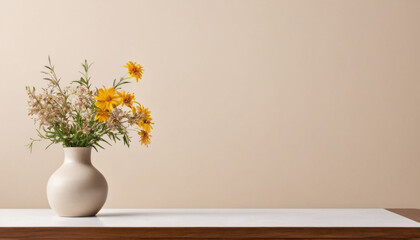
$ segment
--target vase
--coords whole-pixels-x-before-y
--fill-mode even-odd
[[[64,150],[64,162],[52,175],[49,180],[47,186],[47,195],[49,204],[54,212],[59,216],[68,217],[83,217],[96,215],[105,203],[107,197],[108,187],[105,177],[91,164],[91,147],[66,147]]]

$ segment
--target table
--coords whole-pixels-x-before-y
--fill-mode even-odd
[[[81,239],[223,239],[353,239],[420,239],[420,209],[415,209],[104,209],[99,212],[96,217],[80,218],[64,218],[56,216],[48,209],[0,209],[0,239],[58,239],[62,240]]]

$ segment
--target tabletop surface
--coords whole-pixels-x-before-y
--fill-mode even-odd
[[[414,221],[384,209],[103,209],[94,217],[77,218],[71,217],[58,217],[49,209],[0,209],[0,227],[420,227],[420,223]]]

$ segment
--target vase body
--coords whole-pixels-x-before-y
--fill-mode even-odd
[[[105,202],[107,197],[108,187],[105,177],[91,164],[91,147],[70,147],[64,149],[64,162],[52,175],[49,180],[47,186],[47,193],[48,201],[52,209],[57,215],[65,217],[77,217],[94,216],[101,209]]]

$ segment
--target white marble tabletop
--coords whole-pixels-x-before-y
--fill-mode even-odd
[[[96,217],[78,218],[59,217],[54,215],[50,209],[0,209],[0,227],[420,227],[420,223],[414,221],[383,209],[104,209],[99,212]]]

